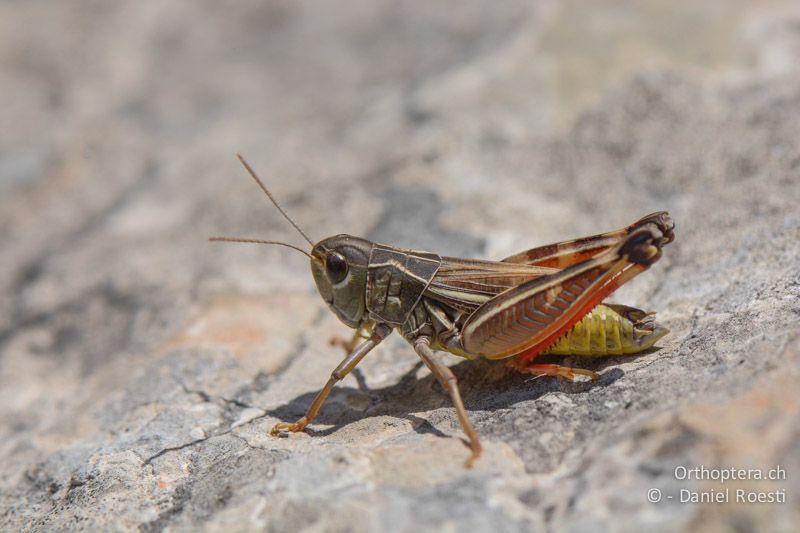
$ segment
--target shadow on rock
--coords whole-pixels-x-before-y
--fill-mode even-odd
[[[387,415],[411,421],[416,432],[446,436],[429,422],[413,414],[431,411],[452,405],[447,394],[430,373],[418,378],[417,373],[424,363],[418,361],[395,384],[381,388],[369,388],[362,373],[357,368],[353,373],[359,387],[339,385],[335,388],[313,422],[306,430],[310,435],[323,436],[333,434],[344,426],[367,417],[378,415]],[[507,368],[502,362],[482,360],[464,361],[450,367],[458,380],[461,393],[468,411],[491,411],[508,408],[521,402],[534,400],[550,392],[560,392],[570,394],[584,394],[597,387],[606,387],[622,377],[624,373],[619,367],[606,370],[597,381],[570,382],[557,378],[545,377],[535,378]],[[294,421],[303,416],[317,394],[317,390],[300,395],[285,404],[266,413],[283,421]],[[582,367],[599,367],[600,362],[583,359]],[[314,424],[334,426],[323,430],[314,430]],[[321,386],[327,376],[321,376],[320,382]],[[543,357],[541,361],[548,362],[548,358]]]

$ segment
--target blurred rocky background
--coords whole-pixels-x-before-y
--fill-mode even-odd
[[[791,1],[481,1],[403,2],[390,0],[133,2],[6,0],[0,8],[0,529],[359,531],[602,531],[795,531],[800,518],[800,300],[800,8]],[[329,336],[348,333],[318,298],[303,256],[283,248],[207,243],[210,234],[302,241],[265,199],[233,157],[238,150],[248,157],[286,207],[316,240],[341,231],[443,254],[498,258],[532,246],[620,227],[654,210],[669,209],[677,224],[677,239],[654,268],[618,292],[613,300],[654,310],[672,333],[642,356],[565,362],[604,373],[595,385],[526,378],[498,364],[450,359],[486,451],[472,471],[461,467],[467,451],[449,400],[402,339],[387,341],[336,389],[308,433],[281,439],[266,435],[273,423],[299,417],[343,354],[328,345]],[[786,480],[727,482],[675,479],[675,467],[784,468]],[[679,503],[680,490],[725,490],[733,501],[723,504]],[[786,503],[735,503],[734,490],[784,491]],[[662,490],[662,502],[647,502],[650,488]]]

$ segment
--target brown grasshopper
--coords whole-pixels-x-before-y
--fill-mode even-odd
[[[612,292],[660,259],[663,246],[674,239],[674,223],[666,212],[653,213],[620,230],[531,249],[498,261],[443,257],[433,253],[400,249],[348,235],[331,236],[315,244],[280,206],[246,161],[237,154],[242,164],[280,212],[312,246],[310,253],[284,242],[218,237],[209,240],[277,244],[298,250],[309,257],[311,269],[319,293],[337,317],[356,332],[351,341],[334,340],[349,353],[336,368],[303,417],[294,423],[278,422],[271,430],[272,435],[302,431],[316,416],[335,384],[351,372],[362,359],[397,328],[450,396],[472,452],[466,463],[469,467],[481,452],[480,441],[465,410],[453,371],[437,359],[433,351],[445,351],[469,359],[481,357],[493,360],[513,357],[513,368],[538,376],[557,376],[574,381],[579,374],[595,380],[600,376],[588,370],[549,364],[533,364],[534,358],[543,353],[595,356],[639,352],[650,347],[668,331],[654,323],[653,314],[629,307],[600,303]]]

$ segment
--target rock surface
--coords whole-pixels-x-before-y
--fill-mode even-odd
[[[251,2],[10,2],[0,5],[0,83],[3,124],[0,136],[0,530],[28,529],[350,531],[700,530],[793,531],[800,520],[800,335],[800,14],[777,2],[635,2],[499,2],[402,3],[390,1]],[[205,237],[219,233],[303,242],[268,204],[231,155],[245,153],[294,217],[317,239],[339,231],[445,254],[497,258],[536,245],[619,227],[651,211],[669,209],[677,223],[676,240],[654,268],[618,292],[614,300],[655,310],[671,331],[655,351],[636,357],[566,361],[604,374],[596,385],[524,378],[497,364],[449,359],[486,451],[472,471],[461,467],[467,452],[450,402],[404,341],[394,338],[371,354],[335,391],[308,433],[281,439],[266,435],[273,423],[300,416],[341,356],[327,338],[347,333],[320,301],[301,256],[282,248],[208,244]],[[786,480],[679,480],[675,468],[783,468]],[[679,503],[680,490],[725,490],[732,501],[722,504]],[[786,503],[735,503],[734,490],[785,491]],[[662,490],[662,502],[648,503],[650,488]]]

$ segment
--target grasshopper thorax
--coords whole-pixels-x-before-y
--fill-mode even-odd
[[[315,245],[311,252],[311,270],[318,290],[322,298],[341,321],[351,328],[358,328],[367,317],[365,298],[368,266],[373,243],[364,239],[343,234],[324,239]]]

